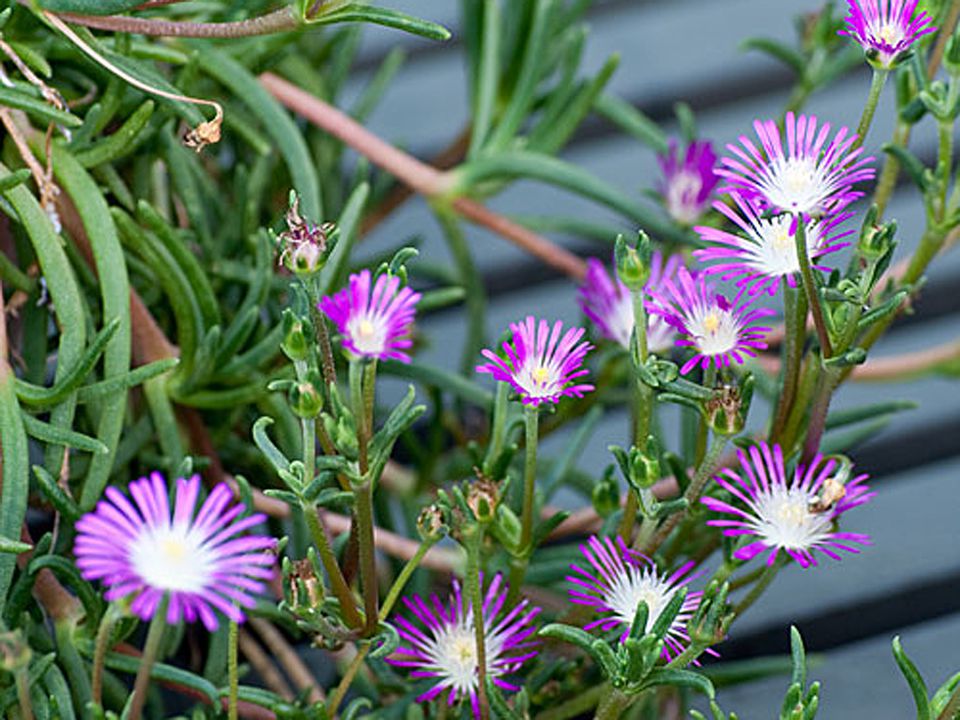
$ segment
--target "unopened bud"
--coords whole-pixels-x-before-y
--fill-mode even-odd
[[[618,277],[633,293],[642,290],[649,278],[650,272],[650,263],[652,251],[650,239],[644,232],[640,230],[636,247],[631,246],[622,235],[617,238],[615,245],[615,259]]]
[[[282,319],[284,336],[281,346],[284,353],[290,360],[299,361],[307,359],[309,352],[309,342],[303,322],[288,308],[284,311]]]
[[[289,402],[294,412],[299,418],[312,419],[318,416],[322,410],[324,405],[322,394],[318,391],[317,386],[322,384],[322,381],[316,372],[311,372],[305,380],[292,384],[289,391]]]

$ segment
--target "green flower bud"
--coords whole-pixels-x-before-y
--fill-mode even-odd
[[[650,263],[652,250],[650,239],[643,231],[639,231],[636,247],[631,247],[622,235],[618,236],[615,245],[615,258],[617,273],[621,281],[632,291],[637,292],[643,289],[650,275]]]
[[[322,384],[322,380],[316,372],[312,371],[304,381],[292,383],[289,392],[289,401],[292,409],[297,416],[306,419],[316,418],[322,410],[324,405],[323,394],[316,388]]]
[[[435,503],[424,508],[420,513],[417,519],[417,529],[420,536],[423,541],[434,542],[446,535],[449,530],[443,509],[439,504]]]
[[[291,361],[305,361],[309,355],[310,343],[303,322],[289,308],[284,311],[282,318],[284,337],[280,347]]]

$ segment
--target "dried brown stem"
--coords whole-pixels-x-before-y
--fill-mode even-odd
[[[267,687],[285,700],[290,700],[294,699],[294,693],[287,682],[273,663],[267,654],[248,631],[240,629],[238,639],[238,646],[240,651],[256,672]]]
[[[309,689],[308,700],[313,703],[324,701],[324,693],[300,656],[273,624],[263,618],[251,617],[248,621],[255,629],[272,655],[276,659],[293,682],[299,691]]]
[[[95,29],[153,36],[203,38],[236,38],[270,34],[295,30],[302,26],[295,16],[292,5],[254,18],[232,22],[215,23],[203,22],[175,21],[157,18],[143,18],[117,15],[97,16],[72,13],[58,13],[59,17],[68,22]]]
[[[383,169],[391,173],[417,193],[429,199],[442,199],[452,190],[453,184],[449,176],[394,147],[368,130],[341,111],[286,80],[272,73],[265,73],[260,76],[261,83],[283,105],[340,140]],[[452,208],[466,219],[488,228],[550,265],[578,280],[584,276],[586,265],[579,257],[539,235],[491,211],[476,201],[464,197],[452,199]]]

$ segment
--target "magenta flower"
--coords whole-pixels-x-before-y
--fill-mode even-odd
[[[491,362],[477,366],[477,372],[492,374],[497,381],[509,383],[520,395],[523,403],[536,406],[543,402],[557,403],[562,396],[582,397],[584,393],[594,389],[593,385],[576,382],[577,378],[587,375],[589,371],[582,366],[585,356],[592,347],[588,342],[579,342],[585,333],[583,328],[570,328],[562,336],[563,324],[558,320],[551,329],[547,320],[536,321],[533,316],[528,316],[523,322],[511,324],[512,342],[504,342],[502,346],[507,358],[502,358],[487,348],[481,352]]]
[[[729,536],[752,535],[758,539],[734,551],[734,558],[748,560],[769,549],[767,564],[773,565],[782,549],[803,567],[816,565],[815,550],[839,561],[837,550],[859,553],[853,544],[870,545],[870,538],[865,534],[835,531],[835,523],[843,513],[868,501],[874,495],[864,483],[867,475],[859,475],[844,484],[837,482],[833,475],[838,468],[838,461],[831,459],[824,463],[823,455],[816,455],[808,467],[799,466],[794,473],[792,481],[788,479],[781,448],[761,443],[749,449],[749,455],[742,450],[738,450],[742,473],[726,468],[715,479],[721,488],[732,495],[736,505],[708,496],[700,501],[715,512],[732,515],[737,519],[716,519],[708,521],[708,525],[724,528],[724,534]]]
[[[590,258],[584,283],[579,290],[579,303],[585,314],[594,324],[602,335],[628,349],[635,324],[631,294],[628,288],[615,276],[611,276],[600,262]],[[659,316],[650,314],[647,320],[647,347],[652,352],[663,352],[672,346],[675,334],[674,329]],[[657,287],[665,278],[675,277],[677,269],[683,262],[679,255],[670,256],[665,263],[661,252],[654,251],[651,258],[650,276],[646,284],[645,289]]]
[[[219,626],[214,610],[239,623],[245,618],[239,607],[254,607],[254,595],[264,591],[264,582],[273,576],[275,539],[258,535],[240,537],[243,532],[265,521],[260,513],[237,520],[246,507],[242,504],[230,504],[234,494],[224,482],[216,486],[195,513],[200,489],[200,476],[177,480],[172,515],[167,485],[160,473],[131,482],[129,488],[134,503],[113,486],[106,489],[107,499],[99,502],[94,512],[85,514],[76,524],[75,556],[82,575],[87,580],[100,580],[109,588],[104,595],[109,602],[134,595],[129,609],[143,620],[151,619],[165,594],[169,600],[166,616],[168,625],[199,618],[211,633]]]
[[[869,60],[883,68],[889,69],[902,60],[915,41],[922,36],[934,32],[933,18],[923,12],[914,17],[919,0],[848,0],[849,14],[846,19],[846,28],[839,31],[840,35],[851,37],[862,46]]]
[[[729,366],[732,361],[742,364],[745,356],[756,357],[756,351],[767,347],[762,337],[770,328],[756,325],[761,318],[773,314],[773,310],[749,307],[753,299],[740,293],[732,304],[723,296],[714,292],[703,274],[693,275],[682,266],[678,271],[676,281],[669,279],[664,281],[663,288],[652,294],[653,300],[651,311],[661,316],[681,334],[675,345],[694,349],[694,354],[681,368],[681,373],[686,374],[699,364],[705,369],[712,363],[718,368]]]
[[[628,637],[641,600],[646,602],[649,612],[644,632],[649,631],[677,591],[693,578],[687,575],[696,563],[688,562],[669,575],[660,574],[652,560],[626,546],[623,540],[617,536],[615,543],[608,537],[592,536],[579,548],[591,567],[585,569],[574,563],[571,568],[575,574],[566,578],[576,586],[568,591],[571,602],[591,607],[604,616],[587,624],[584,629],[600,628],[604,632],[622,625],[621,643]],[[696,591],[688,593],[678,614],[664,639],[663,657],[668,660],[682,652],[689,639],[686,629],[687,623],[698,607],[703,592]]]
[[[779,128],[774,120],[754,121],[754,128],[763,149],[758,149],[748,137],[741,135],[739,140],[743,147],[730,144],[726,147],[736,157],[724,157],[718,173],[729,183],[720,190],[740,194],[764,207],[781,212],[816,217],[837,213],[864,193],[852,189],[856,183],[872,179],[876,173],[870,165],[872,157],[862,157],[862,148],[852,148],[857,136],[842,126],[828,146],[831,124],[825,123],[819,129],[816,116],[796,115],[788,112],[785,121],[787,147],[785,152]]]
[[[685,225],[691,225],[698,220],[707,208],[710,198],[720,180],[715,170],[717,158],[710,141],[696,141],[688,146],[682,159],[676,141],[671,141],[668,153],[657,158],[664,176],[659,188],[669,215],[678,222]]]
[[[435,678],[437,683],[417,698],[418,702],[430,701],[448,690],[448,704],[452,705],[459,699],[469,697],[474,716],[480,718],[478,697],[479,681],[479,665],[476,653],[476,629],[472,606],[464,600],[459,582],[453,579],[452,591],[446,607],[435,594],[426,602],[418,596],[403,601],[420,625],[414,623],[401,616],[395,617],[397,630],[404,643],[386,660],[393,666],[411,668],[410,678]],[[536,655],[535,641],[528,640],[536,629],[532,622],[540,611],[525,599],[504,613],[508,590],[499,573],[494,577],[487,590],[482,608],[486,667],[486,676],[502,690],[516,691],[521,688],[504,677],[519,670],[523,663]]]
[[[411,331],[415,314],[415,307],[421,296],[408,287],[400,288],[400,278],[386,274],[378,276],[371,293],[371,272],[366,269],[357,274],[350,275],[348,286],[333,296],[323,297],[318,306],[337,327],[342,336],[344,348],[354,355],[369,358],[398,360],[405,363],[410,363],[410,357],[405,351],[413,345],[409,335]]]
[[[764,218],[754,205],[734,193],[733,198],[739,208],[739,212],[723,203],[715,203],[714,207],[740,228],[741,234],[733,234],[717,228],[700,226],[695,228],[703,240],[713,244],[693,252],[698,261],[717,263],[703,270],[707,274],[719,274],[722,280],[737,278],[736,286],[746,288],[751,295],[765,290],[774,295],[784,279],[792,288],[797,286],[800,269],[793,229],[793,216],[785,214]],[[841,213],[831,217],[809,221],[804,229],[809,258],[813,261],[848,246],[842,239],[851,234],[852,230],[838,231],[837,227],[850,217],[850,213]],[[825,271],[830,269],[813,263],[814,268]]]

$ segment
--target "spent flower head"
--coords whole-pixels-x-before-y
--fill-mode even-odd
[[[280,250],[279,263],[298,275],[311,275],[322,269],[333,247],[334,241],[333,235],[336,230],[336,225],[332,223],[315,224],[302,217],[299,210],[299,197],[292,192],[290,205],[285,217],[287,228],[277,238]]]
[[[167,484],[159,472],[130,483],[129,489],[133,502],[115,487],[106,488],[106,498],[76,523],[78,532],[74,548],[81,575],[88,580],[100,580],[108,587],[104,597],[110,601],[132,596],[131,611],[142,619],[150,620],[166,595],[169,600],[166,616],[168,624],[200,619],[211,632],[219,626],[214,610],[239,623],[245,618],[239,607],[253,607],[255,594],[263,592],[266,582],[273,574],[275,539],[259,535],[241,535],[266,520],[260,513],[240,518],[246,506],[232,503],[234,493],[224,482],[215,487],[197,511],[201,483],[199,476],[177,480],[171,509]]]
[[[680,373],[687,374],[699,364],[705,369],[712,364],[718,368],[731,365],[733,360],[742,365],[745,356],[755,357],[757,351],[767,348],[763,337],[771,328],[757,324],[762,318],[774,314],[770,309],[751,307],[752,299],[741,292],[733,303],[714,291],[703,274],[694,275],[681,266],[675,280],[667,279],[653,295],[652,311],[661,316],[681,334],[675,345],[692,348],[694,354],[681,368]]]
[[[707,141],[696,141],[691,143],[682,154],[675,140],[671,141],[668,152],[658,157],[663,176],[659,189],[669,215],[676,221],[684,225],[691,225],[703,215],[720,180],[716,170],[717,157],[711,143]]]
[[[592,258],[588,260],[584,284],[580,287],[578,301],[584,313],[594,324],[601,335],[628,349],[635,324],[631,292],[622,281],[608,272],[600,261]],[[652,352],[659,353],[669,349],[673,343],[675,331],[664,319],[649,313],[647,327],[647,347]],[[658,287],[666,278],[675,277],[677,269],[683,264],[680,255],[674,255],[665,260],[660,251],[654,251],[651,257],[649,278],[646,284],[646,289]]]
[[[760,142],[759,148],[745,134],[738,137],[742,147],[732,144],[726,146],[733,156],[724,157],[718,173],[728,181],[721,191],[739,194],[765,208],[797,215],[820,217],[838,212],[864,194],[852,188],[856,183],[872,179],[876,172],[871,166],[872,157],[862,157],[862,147],[853,147],[858,136],[842,126],[828,145],[831,127],[828,122],[820,126],[816,117],[788,112],[785,119],[785,139],[775,120],[754,121],[754,129]]]
[[[846,28],[840,30],[838,34],[850,37],[862,46],[869,61],[880,68],[889,69],[904,61],[917,39],[936,30],[931,16],[924,12],[916,13],[919,0],[848,0],[849,13],[846,19]]]
[[[694,565],[693,561],[686,563],[669,575],[660,573],[651,559],[627,547],[621,538],[591,536],[580,549],[588,564],[587,568],[576,564],[571,565],[572,574],[566,579],[575,586],[568,591],[571,602],[590,607],[603,616],[585,625],[586,630],[597,628],[605,632],[622,626],[621,643],[628,637],[641,601],[646,603],[648,610],[645,632],[649,631],[677,591],[693,578],[689,574]],[[679,612],[664,638],[663,656],[668,660],[682,652],[689,641],[686,626],[699,604],[703,592],[696,591],[687,593]]]
[[[431,678],[435,683],[417,698],[417,702],[427,702],[446,692],[448,705],[469,697],[474,716],[479,718],[479,665],[476,649],[476,627],[472,606],[464,596],[459,581],[453,580],[451,594],[446,605],[435,594],[426,601],[418,596],[402,599],[415,621],[399,615],[394,619],[403,644],[386,660],[393,666],[411,669],[410,678]],[[511,608],[506,607],[508,589],[500,574],[494,576],[485,594],[482,606],[486,675],[500,690],[515,691],[521,689],[505,677],[519,670],[523,663],[536,655],[535,642],[530,639],[536,629],[532,622],[541,609],[531,606],[525,598]]]
[[[510,324],[512,340],[501,345],[507,358],[502,358],[489,349],[483,349],[482,353],[490,362],[477,366],[477,372],[491,374],[497,381],[509,383],[520,395],[523,403],[536,406],[544,402],[558,403],[562,396],[581,397],[595,387],[577,381],[590,372],[583,365],[586,354],[593,347],[587,342],[581,342],[586,330],[580,328],[569,328],[564,334],[562,321],[556,321],[552,327],[546,320],[537,321],[533,316],[528,316],[523,322]]]
[[[815,550],[835,559],[841,559],[837,551],[860,552],[854,545],[869,545],[871,540],[866,534],[837,531],[835,523],[843,513],[868,501],[874,495],[865,483],[867,475],[859,475],[842,484],[835,478],[840,464],[834,459],[824,460],[823,455],[816,455],[807,467],[798,466],[792,475],[788,474],[780,446],[760,443],[747,451],[739,450],[740,469],[723,469],[715,478],[718,485],[733,497],[733,502],[705,496],[701,502],[711,510],[729,517],[709,520],[707,524],[722,528],[725,536],[755,536],[756,540],[734,551],[734,558],[747,560],[768,551],[767,564],[773,566],[782,550],[803,567],[817,565]]]
[[[741,229],[741,233],[735,234],[713,227],[699,226],[695,229],[708,246],[693,253],[698,260],[706,263],[715,262],[703,271],[707,274],[719,274],[722,280],[736,279],[736,285],[747,289],[751,295],[765,290],[774,295],[783,279],[792,287],[797,287],[800,268],[796,247],[794,218],[787,213],[765,217],[755,205],[735,194],[733,198],[740,211],[718,202],[713,206]],[[841,213],[835,216],[809,221],[805,227],[805,239],[809,257],[813,262],[850,244],[841,241],[854,231],[837,229],[851,214]],[[813,268],[826,271],[830,269],[814,263]]]
[[[400,277],[382,273],[373,284],[371,270],[365,269],[350,276],[348,286],[334,295],[322,298],[318,307],[336,326],[342,337],[344,348],[353,355],[380,360],[392,359],[407,363],[411,362],[406,350],[413,346],[410,337],[417,304],[421,295],[408,287],[401,287]]]

